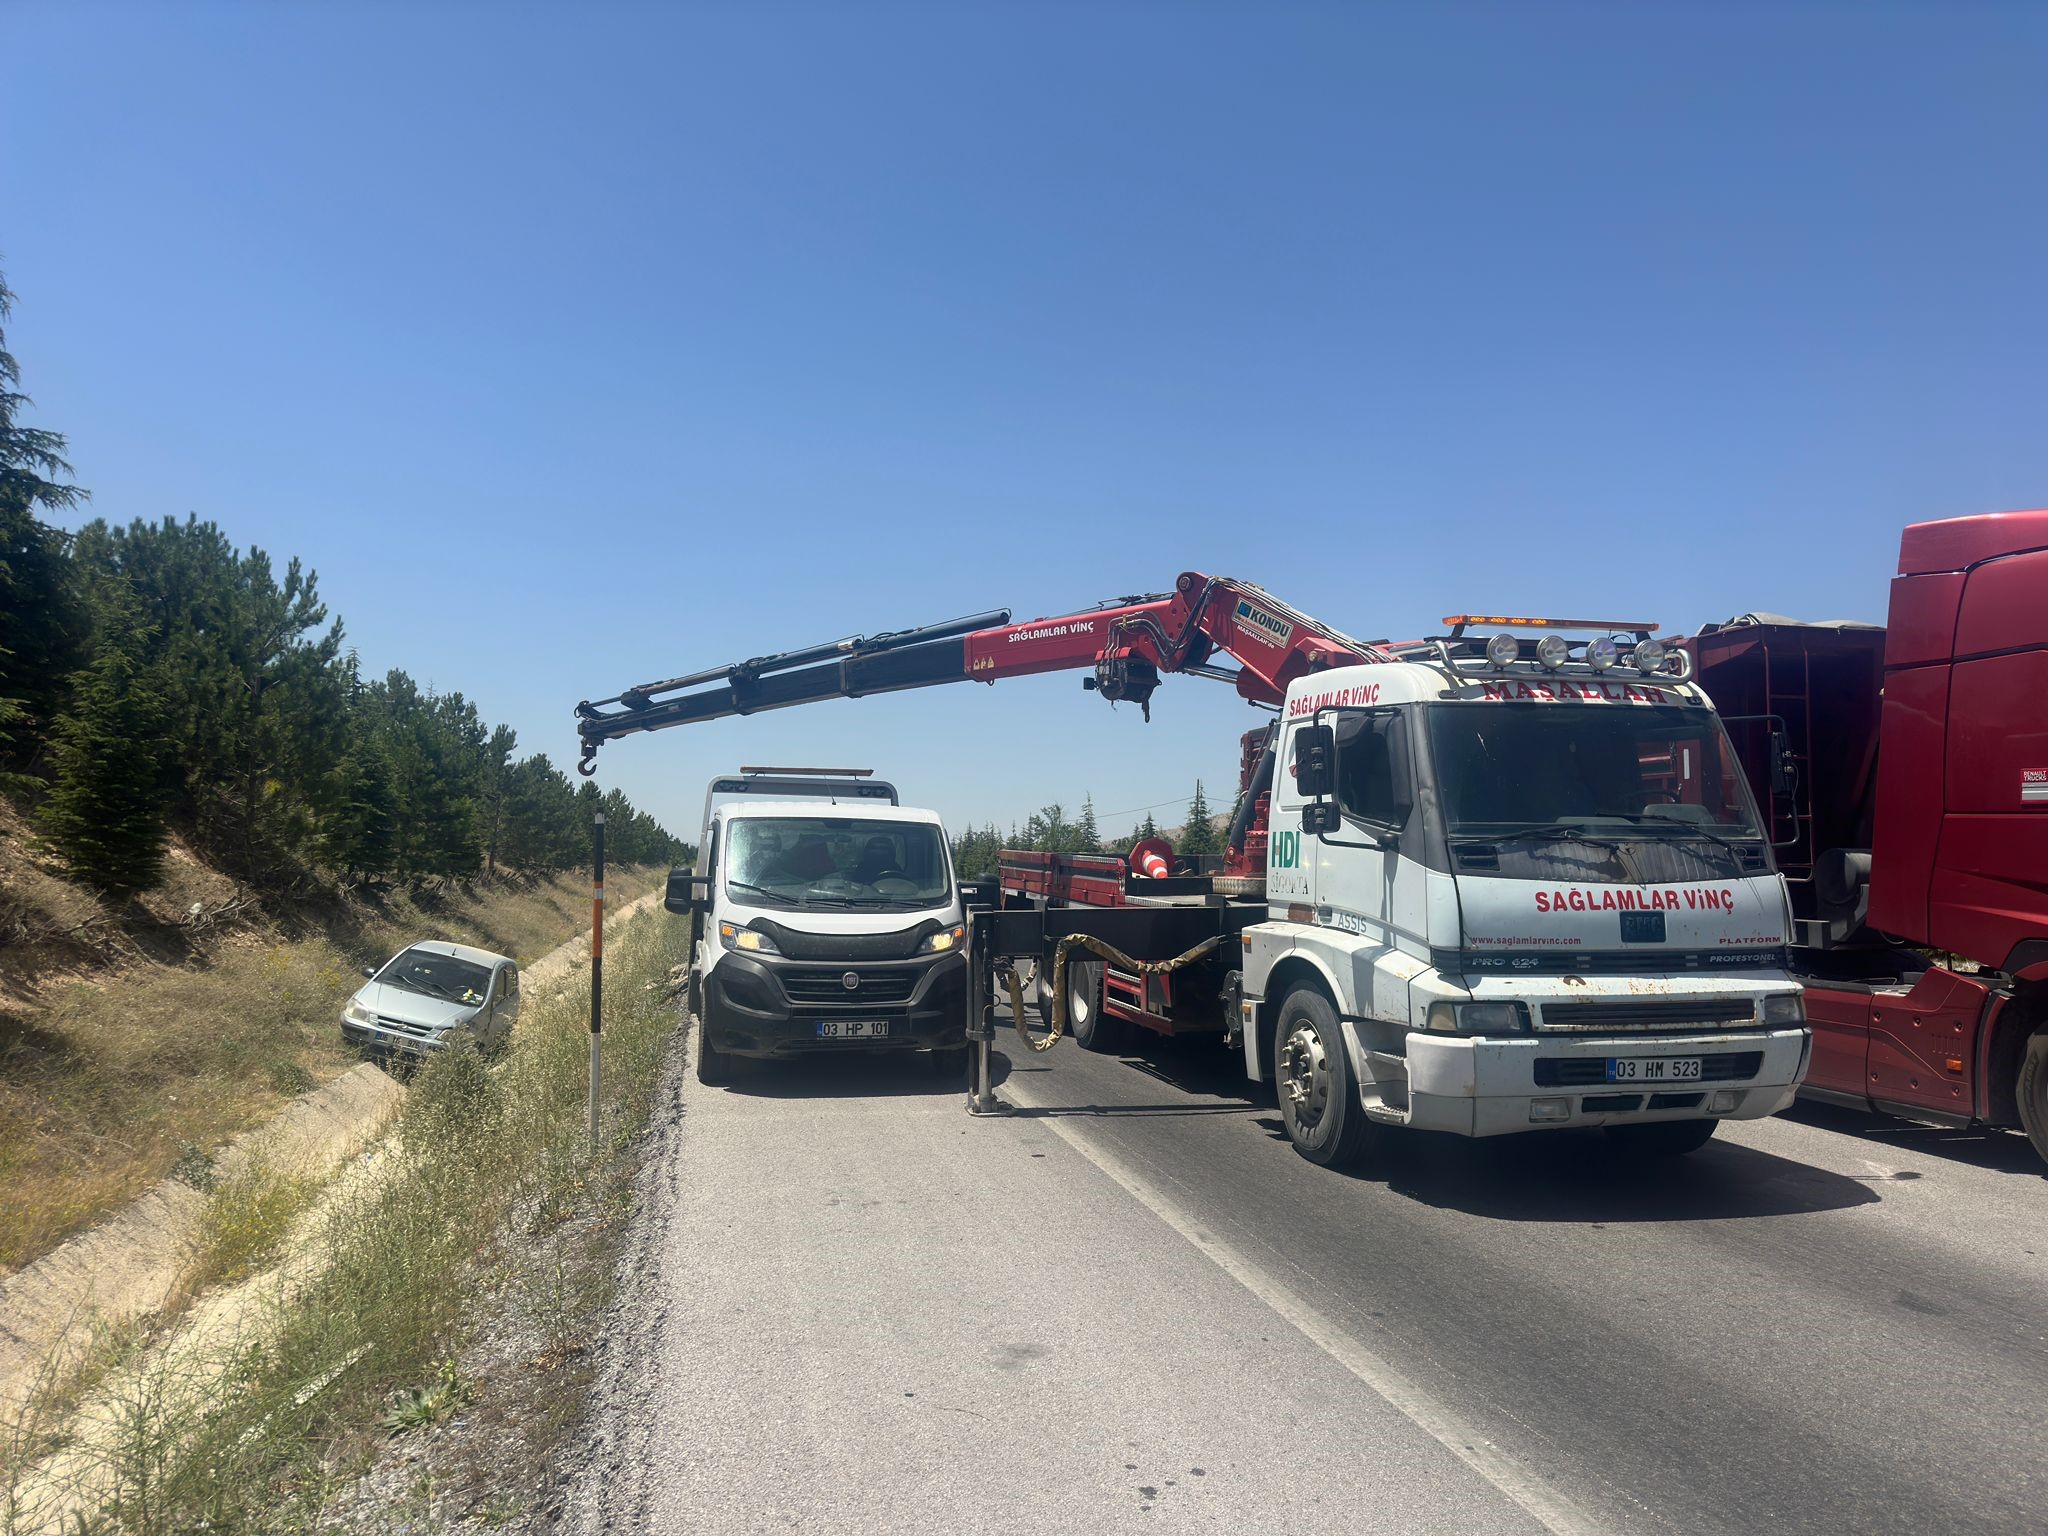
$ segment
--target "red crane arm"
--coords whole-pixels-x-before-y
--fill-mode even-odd
[[[620,735],[833,698],[1092,667],[1091,685],[1113,702],[1131,701],[1145,708],[1162,672],[1189,672],[1228,679],[1250,701],[1277,705],[1295,678],[1330,667],[1391,660],[1391,656],[1308,617],[1247,582],[1182,573],[1172,594],[1124,600],[1088,611],[1012,624],[1007,610],[891,634],[851,638],[630,688],[614,698],[577,705],[582,772],[591,774],[598,745]],[[1233,655],[1241,665],[1232,673],[1208,665],[1218,651]]]

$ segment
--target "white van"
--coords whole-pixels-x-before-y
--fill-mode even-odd
[[[701,914],[690,971],[690,1000],[697,1023],[699,1080],[714,1084],[729,1081],[735,1058],[792,1058],[828,1053],[925,1053],[940,1071],[965,1073],[967,992],[964,912],[944,827],[935,812],[901,806],[894,786],[871,778],[871,770],[744,768],[709,785],[697,871],[671,874],[666,907]]]

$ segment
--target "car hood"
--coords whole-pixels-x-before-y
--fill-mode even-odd
[[[482,1004],[453,1002],[394,985],[373,982],[359,989],[351,1001],[380,1016],[427,1028],[446,1028],[468,1021],[478,1013]]]

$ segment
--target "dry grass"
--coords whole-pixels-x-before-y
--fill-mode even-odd
[[[275,1113],[288,1098],[335,1077],[352,1065],[339,1037],[338,1009],[359,983],[360,965],[381,961],[407,941],[429,936],[476,943],[527,962],[574,934],[588,921],[587,877],[568,873],[543,882],[505,878],[358,904],[302,922],[296,936],[243,929],[218,938],[203,964],[168,965],[141,961],[94,978],[48,983],[28,1001],[0,1004],[0,1275],[17,1267],[139,1194],[177,1167]],[[611,899],[620,906],[654,886],[661,871],[621,870],[611,874]]]
[[[522,1273],[499,1251],[507,1231],[574,1211],[619,1207],[630,1148],[645,1122],[679,1012],[667,977],[686,952],[689,926],[656,909],[623,924],[609,947],[602,1144],[592,1158],[583,1114],[588,1040],[580,997],[567,991],[534,1004],[503,1063],[493,1068],[467,1046],[438,1053],[414,1078],[385,1173],[325,1208],[317,1271],[289,1290],[258,1332],[198,1365],[124,1371],[107,1409],[115,1432],[67,1500],[90,1528],[135,1533],[306,1531],[391,1432],[429,1424],[472,1388],[447,1363],[475,1318],[480,1296],[503,1284],[517,1285],[551,1316],[543,1339],[568,1354],[589,1337],[604,1301],[603,1278],[572,1254],[538,1275]],[[54,1511],[17,1502],[20,1490],[37,1486],[35,1469],[0,1461],[0,1532],[43,1530]],[[234,1199],[225,1230],[253,1233],[254,1252],[275,1223],[246,1213],[264,1201]]]
[[[305,1210],[318,1189],[315,1182],[256,1158],[212,1188],[200,1220],[193,1259],[180,1281],[179,1290],[189,1295],[215,1285],[235,1283],[269,1264],[276,1256],[296,1218]]]

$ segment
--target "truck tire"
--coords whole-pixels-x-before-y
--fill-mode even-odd
[[[1108,1017],[1104,1007],[1104,961],[1069,958],[1065,977],[1067,996],[1067,1028],[1075,1042],[1085,1050],[1097,1053],[1118,1053],[1128,1048],[1130,1043],[1129,1029],[1125,1021]]]
[[[2044,1160],[2048,1160],[2048,1028],[2040,1028],[2033,1034],[2022,1055],[2016,1091],[2020,1119],[2036,1151]]]
[[[696,1076],[700,1083],[709,1086],[726,1086],[733,1080],[736,1058],[730,1053],[712,1047],[701,1016],[697,1020],[698,1047]]]
[[[1668,1157],[1688,1154],[1705,1146],[1715,1133],[1719,1122],[1711,1119],[1616,1124],[1605,1127],[1604,1132],[1612,1150],[1642,1157]]]
[[[1371,1146],[1382,1129],[1367,1118],[1355,1084],[1336,1009],[1327,997],[1312,987],[1297,987],[1286,994],[1280,1005],[1274,1045],[1274,1080],[1283,1123],[1298,1153],[1318,1166],[1341,1167],[1356,1162]]]

